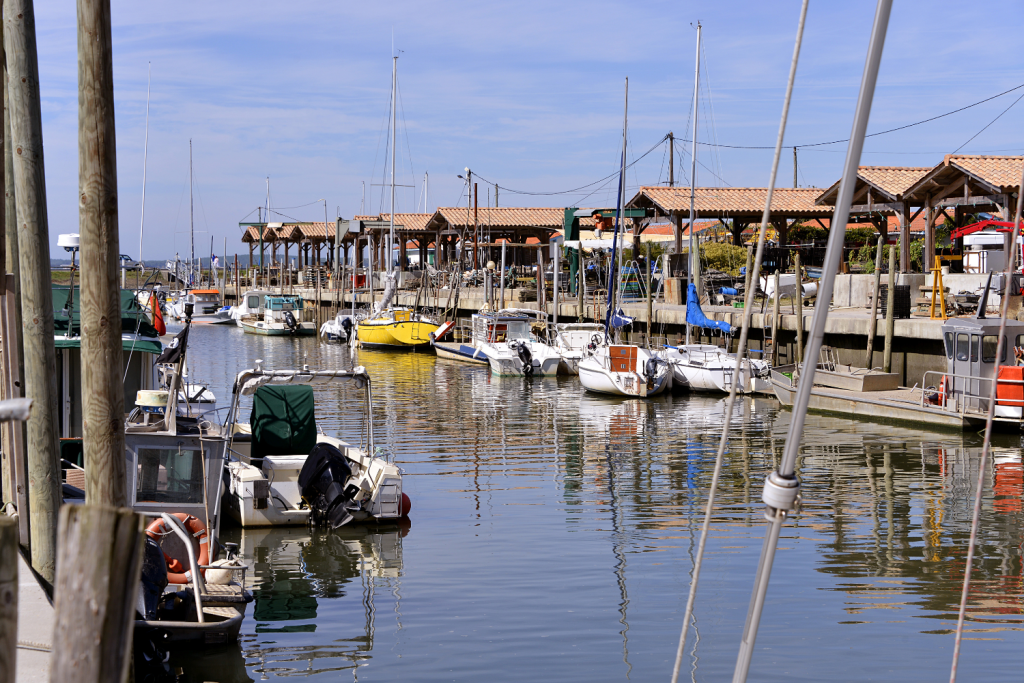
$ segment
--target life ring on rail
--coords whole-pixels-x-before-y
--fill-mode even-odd
[[[209,564],[209,546],[207,530],[201,520],[194,516],[183,513],[171,513],[174,517],[181,521],[187,532],[193,537],[198,538],[200,549],[200,553],[196,563],[201,567]],[[190,584],[192,579],[190,570],[186,569],[178,560],[169,557],[165,552],[164,556],[168,570],[167,576],[169,584]],[[146,529],[146,534],[155,541],[159,543],[161,537],[173,532],[165,523],[163,519],[157,518]],[[200,569],[200,573],[205,577],[205,569]]]
[[[938,390],[938,405],[944,407],[945,407],[948,394],[951,388],[948,383],[947,376],[943,375],[940,382]]]

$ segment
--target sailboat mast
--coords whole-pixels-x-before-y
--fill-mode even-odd
[[[189,173],[190,195],[190,249],[191,253],[190,268],[190,284],[195,285],[195,270],[194,231],[193,200],[193,178],[192,155],[192,141],[190,138],[189,147]]]
[[[395,165],[397,141],[396,136],[396,103],[397,81],[397,56],[393,56],[392,102],[391,121],[392,125],[391,136],[392,143],[391,148],[391,181],[390,196],[391,200],[390,223],[389,235],[387,248],[388,268],[389,273],[393,272],[393,253],[395,238],[394,226],[395,212]]]
[[[612,314],[615,304],[615,289],[614,280],[616,276],[616,269],[617,239],[622,212],[622,204],[623,198],[626,161],[626,140],[628,121],[628,76],[625,81],[625,94],[623,136],[623,141],[620,162],[620,172],[616,210],[616,221],[613,236],[612,254],[609,262],[608,281],[608,306],[606,314],[605,338],[608,342],[610,335],[610,326]]]
[[[140,268],[143,261],[143,246],[144,226],[145,204],[146,177],[148,150],[148,125],[150,98],[151,72],[151,64],[150,62],[149,74],[147,82],[147,97],[146,120],[146,126],[144,144],[144,162],[143,175],[142,198],[142,214],[140,222],[140,241],[139,258]]]
[[[688,270],[688,282],[687,293],[690,285],[694,283],[694,275],[699,264],[699,254],[697,250],[695,234],[695,197],[697,146],[697,128],[699,85],[701,38],[702,27],[698,21],[697,28],[697,43],[693,101],[691,147],[691,175],[689,221],[689,250],[690,262]],[[686,327],[686,345],[691,344],[691,327],[688,321]]]

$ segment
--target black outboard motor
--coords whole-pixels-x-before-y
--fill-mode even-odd
[[[298,324],[294,316],[291,311],[284,311],[284,319],[285,323],[293,333],[297,328]]]
[[[138,595],[136,608],[142,619],[150,621],[157,619],[157,611],[160,599],[168,583],[166,560],[160,547],[156,541],[147,536],[144,547],[141,576],[141,585]]]
[[[351,319],[347,317],[342,320],[341,325],[344,331],[346,336],[346,340],[351,340],[352,336],[352,331],[353,325]]]
[[[327,525],[333,528],[338,528],[353,520],[350,510],[358,509],[358,504],[353,500],[360,490],[355,484],[346,487],[345,483],[353,474],[343,454],[335,446],[325,443],[317,443],[309,454],[299,474],[298,481],[301,497],[309,507],[311,522],[316,525]]]
[[[525,376],[532,376],[534,368],[533,367],[533,363],[532,354],[529,348],[525,343],[520,342],[516,344],[516,352],[522,364],[522,369]]]

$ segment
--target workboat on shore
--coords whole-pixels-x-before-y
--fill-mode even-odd
[[[264,370],[258,361],[255,368],[239,372],[233,386],[233,399],[228,418],[231,458],[227,465],[227,484],[224,495],[226,512],[241,526],[305,525],[311,521],[335,528],[351,522],[395,521],[407,515],[411,502],[403,492],[401,470],[376,452],[373,433],[371,379],[362,366],[350,371]],[[315,416],[313,386],[351,386],[365,391],[364,441],[356,446],[319,432]],[[237,421],[241,396],[252,396],[253,403],[249,424]]]
[[[996,382],[997,396],[994,412],[994,428],[1018,430],[1024,425],[1024,367],[1007,363],[1008,350],[1024,346],[1024,322],[1008,319],[999,375],[995,376],[996,356],[1000,319],[971,318],[967,319],[950,319],[941,326],[948,367],[943,371],[926,371],[920,382],[909,388],[898,386],[898,376],[842,366],[830,360],[818,365],[810,395],[809,410],[840,414],[875,421],[911,423],[920,426],[961,430],[981,428],[986,422],[992,382]],[[792,407],[800,381],[800,368],[792,364],[771,369],[772,389],[782,404]]]
[[[308,336],[315,335],[317,331],[315,323],[301,321],[304,302],[301,296],[281,294],[276,295],[266,294],[263,299],[260,315],[254,318],[240,320],[240,325],[245,333],[269,336]]]
[[[597,347],[592,355],[581,360],[578,365],[580,382],[586,390],[591,392],[643,398],[655,396],[672,387],[672,371],[668,362],[657,354],[637,346],[612,344]]]
[[[605,341],[604,325],[597,323],[560,323],[555,325],[552,343],[553,348],[559,353],[561,359],[560,368],[560,374],[579,375],[579,361],[593,354]]]
[[[478,349],[486,358],[493,374],[501,376],[553,376],[558,374],[561,357],[557,351],[539,338],[532,329],[534,323],[546,330],[546,314],[532,309],[506,309],[493,314],[474,314],[473,319],[474,338]]]

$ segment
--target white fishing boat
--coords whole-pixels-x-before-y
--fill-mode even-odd
[[[673,374],[673,386],[693,391],[729,393],[735,380],[736,368],[736,357],[717,346],[704,344],[693,344],[677,346],[666,346],[664,356],[671,366]],[[740,379],[737,391],[741,393],[771,392],[770,366],[767,361],[745,358],[741,364]]]
[[[233,400],[228,419],[231,459],[227,466],[227,484],[224,495],[226,513],[242,526],[304,525],[312,521],[336,528],[350,522],[370,522],[395,521],[409,514],[410,502],[402,487],[402,474],[398,467],[377,454],[373,434],[371,381],[365,369],[359,366],[352,371],[264,370],[257,361],[256,368],[239,372],[233,387]],[[316,422],[312,386],[347,384],[365,391],[364,441],[357,446],[319,432]],[[248,424],[237,421],[241,396],[253,396],[252,422]]]
[[[534,334],[531,324],[538,320],[546,329],[546,314],[535,310],[517,310],[499,311],[496,315],[478,314],[473,315],[474,337],[479,339],[476,344],[479,352],[485,356],[493,374],[501,376],[553,376],[558,374],[561,357],[558,352]]]
[[[260,317],[239,320],[240,325],[245,333],[269,336],[307,336],[317,334],[317,329],[314,322],[305,322],[301,320],[304,302],[301,296],[280,294],[265,294],[263,298]]]
[[[672,387],[672,371],[668,363],[657,354],[637,346],[627,345],[598,346],[594,354],[581,360],[578,364],[580,382],[586,390],[591,392],[644,398],[655,396]]]
[[[273,292],[266,290],[251,290],[246,292],[230,310],[231,318],[238,327],[242,327],[243,321],[249,321],[256,320],[262,317],[264,296],[273,295]]]
[[[559,354],[561,359],[560,368],[560,374],[579,375],[578,365],[580,361],[594,353],[601,346],[605,344],[605,334],[604,325],[597,323],[560,323],[555,325],[552,346]]]
[[[180,321],[184,321],[186,317],[185,307],[190,303],[193,307],[191,319],[193,324],[232,324],[231,307],[223,306],[221,301],[220,292],[215,289],[188,289],[180,292],[174,300],[167,305],[168,315]]]

